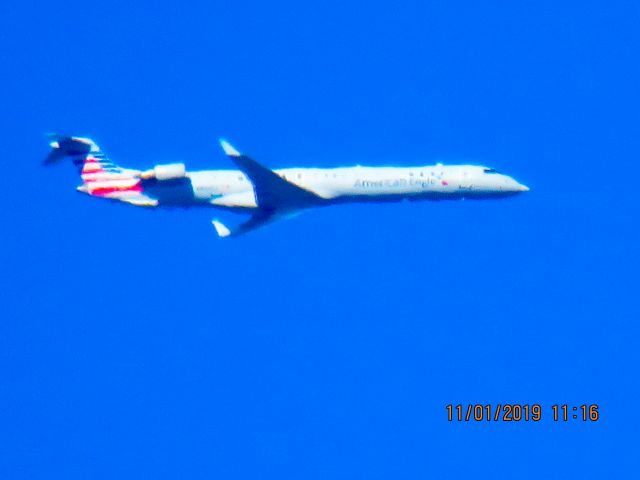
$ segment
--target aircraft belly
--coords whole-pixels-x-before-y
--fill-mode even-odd
[[[242,192],[232,193],[219,196],[210,200],[209,203],[212,205],[231,208],[258,208],[253,190],[248,190]]]
[[[190,179],[186,178],[162,181],[152,180],[142,180],[141,186],[144,193],[155,200],[161,205],[189,205],[197,203],[197,199],[194,195],[194,191]]]
[[[363,183],[352,185],[344,190],[338,195],[342,196],[344,195],[352,197],[409,197],[417,195],[422,195],[432,193],[432,190],[418,185],[399,184],[377,185],[368,184],[365,182],[361,182]]]

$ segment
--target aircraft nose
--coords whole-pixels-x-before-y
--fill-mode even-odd
[[[520,183],[513,178],[508,176],[504,176],[504,180],[505,184],[502,188],[510,192],[515,193],[527,192],[529,189],[527,186]]]

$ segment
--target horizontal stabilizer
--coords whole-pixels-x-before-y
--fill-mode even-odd
[[[49,154],[42,163],[48,165],[55,163],[60,160],[70,157],[74,157],[85,156],[91,153],[100,151],[97,145],[91,139],[80,137],[76,137],[53,134],[48,134],[49,142],[51,149]]]

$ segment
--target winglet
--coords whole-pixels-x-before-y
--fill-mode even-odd
[[[241,153],[233,147],[230,143],[223,139],[220,139],[220,143],[226,155],[234,157],[240,157]]]
[[[223,224],[217,220],[213,220],[212,223],[217,232],[218,236],[222,238],[227,237],[231,234],[231,231]]]

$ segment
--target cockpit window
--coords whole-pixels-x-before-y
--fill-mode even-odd
[[[496,170],[491,168],[484,168],[484,173],[491,174],[498,174],[500,173]]]

